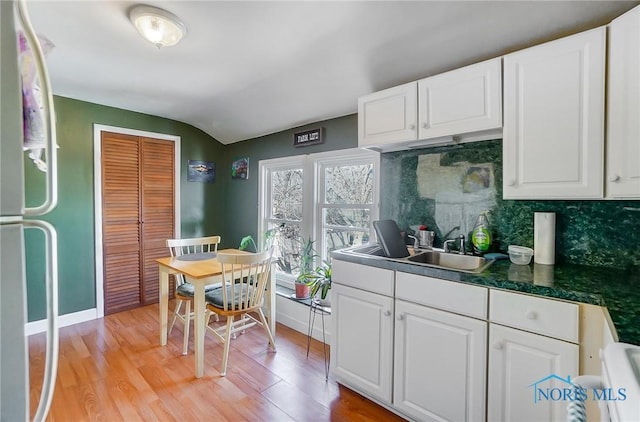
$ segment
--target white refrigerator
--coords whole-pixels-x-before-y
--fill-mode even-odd
[[[41,48],[29,21],[25,3],[1,0],[0,5],[0,24],[1,62],[0,79],[0,251],[0,421],[30,421],[28,340],[25,329],[27,322],[27,290],[25,246],[24,230],[42,230],[46,247],[47,332],[45,370],[42,392],[33,421],[45,420],[52,400],[57,368],[58,345],[57,308],[57,265],[56,232],[51,224],[36,218],[50,212],[57,204],[57,168],[53,100]],[[34,54],[32,64],[37,76],[44,144],[44,161],[46,165],[46,196],[40,206],[25,208],[25,190],[24,171],[25,165],[31,165],[26,157],[23,124],[23,86],[19,65],[18,29],[22,32]]]

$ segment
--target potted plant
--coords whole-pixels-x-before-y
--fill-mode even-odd
[[[251,245],[256,253],[259,251],[255,241],[251,235],[247,235],[241,239],[241,242],[238,249],[241,250],[247,250],[249,247]],[[278,229],[279,228],[273,228],[265,231],[263,239],[264,239],[264,250],[266,250],[273,245],[273,239]]]
[[[300,273],[295,282],[295,286],[296,298],[307,298],[312,297],[311,292],[311,287],[307,281],[307,275],[312,273],[315,260],[318,256],[313,245],[314,241],[309,238],[305,241],[303,237],[302,242],[302,246],[300,250],[299,263]]]
[[[319,302],[321,306],[328,306],[327,294],[331,287],[332,279],[332,269],[331,264],[324,260],[323,265],[317,267],[312,271],[300,274],[298,279],[303,281],[310,289],[310,297]]]

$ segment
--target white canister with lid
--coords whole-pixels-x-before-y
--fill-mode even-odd
[[[553,265],[555,264],[555,223],[556,217],[554,212],[534,212],[534,262],[538,264]]]

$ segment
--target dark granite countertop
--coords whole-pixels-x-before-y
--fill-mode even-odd
[[[333,258],[341,260],[454,281],[508,290],[602,306],[607,308],[621,342],[640,345],[640,269],[626,271],[613,269],[566,264],[550,266],[535,264],[524,266],[512,264],[509,260],[498,260],[481,273],[475,274],[446,270],[376,258],[372,258],[333,251]]]

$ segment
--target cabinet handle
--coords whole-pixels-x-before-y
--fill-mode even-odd
[[[409,127],[410,130],[414,130],[416,126],[414,125],[416,124],[410,124]]]
[[[620,176],[616,174],[609,176],[609,181],[612,182],[618,182],[620,180]]]
[[[397,316],[397,320],[402,321],[404,318],[403,314],[398,314]]]
[[[389,316],[391,315],[391,311],[389,310],[385,310],[384,313],[385,316]]]
[[[503,342],[499,342],[495,343],[493,347],[495,347],[493,348],[497,350],[501,350],[505,347],[504,346]]]
[[[508,180],[507,181],[507,185],[510,186],[514,186],[516,183],[514,179],[510,179]]]
[[[422,126],[422,127],[426,129],[430,126],[426,123],[423,123]]]
[[[538,314],[534,311],[528,311],[525,315],[527,319],[531,320],[535,320],[538,318]]]

